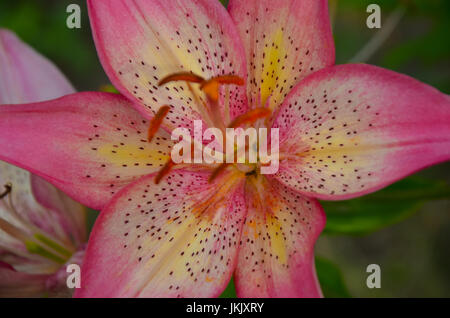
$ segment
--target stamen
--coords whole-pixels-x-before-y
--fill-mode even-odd
[[[221,114],[218,103],[219,97],[219,91],[220,85],[237,85],[241,86],[245,83],[244,79],[234,75],[227,75],[219,76],[206,80],[201,77],[190,72],[181,72],[164,77],[157,85],[161,86],[174,81],[183,81],[187,82],[188,87],[198,105],[201,105],[206,112],[209,120],[223,131],[225,130],[225,125],[221,118]],[[160,126],[164,118],[170,109],[167,105],[160,108],[150,124],[148,135],[148,139],[150,142]],[[248,113],[243,117],[238,117],[238,121],[235,120],[236,127],[247,122],[251,122],[269,115],[270,111],[266,109],[262,110],[254,110]],[[167,175],[176,164],[170,159],[157,174],[154,180],[155,184],[159,184],[163,177]],[[200,98],[189,83],[199,83],[202,91],[207,95],[209,103],[207,104]],[[217,168],[213,172],[208,181],[211,182],[226,168],[227,164],[223,164]]]
[[[41,256],[61,264],[62,264],[71,257],[69,257],[66,259],[60,255],[46,248],[34,240],[34,237],[31,236],[22,229],[14,225],[2,218],[0,218],[0,229],[9,235],[18,240],[24,243],[28,251],[32,254],[37,254]],[[25,226],[29,226],[25,224]]]
[[[167,175],[172,169],[173,167],[177,165],[175,162],[174,163],[171,157],[170,158],[166,163],[159,171],[156,177],[155,178],[155,184],[159,184],[163,177]],[[194,142],[192,143],[191,144],[191,160],[195,159],[194,158],[194,150],[195,146]],[[183,149],[181,149],[180,154],[182,157],[183,153]]]
[[[165,105],[161,107],[160,108],[153,119],[151,120],[148,131],[148,141],[151,142],[154,136],[158,130],[162,123],[162,122],[169,111],[170,109],[169,105]]]
[[[260,119],[263,118],[270,116],[271,112],[268,108],[267,108],[259,107],[261,108],[257,108],[250,110],[250,111],[235,118],[229,126],[229,128],[236,128],[245,124],[251,124]]]
[[[65,260],[57,255],[47,250],[38,244],[32,241],[26,241],[25,244],[27,250],[32,254],[36,254],[51,260],[59,264],[64,264]]]
[[[219,89],[220,85],[236,85],[240,86],[244,85],[244,80],[238,76],[232,75],[225,75],[223,76],[219,76],[215,77],[203,82],[200,87],[205,93],[212,101],[217,102],[219,97]]]
[[[207,95],[209,99],[215,103],[217,103],[219,98],[219,84],[217,81],[211,80],[212,81],[208,81],[201,85],[201,88],[206,95]]]
[[[8,183],[4,185],[5,189],[5,191],[0,194],[0,199],[2,199],[8,195],[12,190],[12,184],[10,183]]]
[[[226,169],[228,165],[227,163],[224,163],[222,164],[214,170],[209,178],[208,182],[211,183]]]
[[[158,84],[158,86],[161,86],[173,81],[183,81],[197,83],[201,83],[205,81],[202,77],[192,73],[188,72],[182,72],[178,73],[172,74],[162,79]]]
[[[214,81],[215,81],[222,85],[230,84],[240,86],[244,85],[245,82],[243,81],[245,80],[240,77],[235,75],[222,75],[224,76],[220,76],[214,77],[204,82],[201,86],[201,88],[209,82]]]
[[[198,106],[198,110],[206,121],[211,116],[210,109],[194,90],[191,85],[191,83],[201,83],[205,82],[204,78],[198,75],[194,74],[190,72],[181,72],[179,73],[171,74],[162,79],[158,84],[160,86],[164,85],[170,82],[177,81],[184,81],[187,85]],[[213,124],[212,122],[208,124]]]
[[[166,176],[171,170],[175,164],[172,160],[173,159],[169,159],[169,160],[158,173],[155,178],[154,182],[156,183],[154,184],[159,184],[164,176]]]
[[[204,120],[208,122],[208,124],[211,124],[211,116],[210,109],[207,105],[198,95],[195,91],[192,86],[188,81],[187,83],[187,87],[188,85],[189,90],[193,97],[197,105],[199,105],[203,107],[198,107],[198,110],[201,114],[204,119]]]
[[[37,233],[34,236],[37,240],[44,244],[58,253],[68,260],[72,256],[73,252],[69,251],[68,249],[52,239],[43,234]]]

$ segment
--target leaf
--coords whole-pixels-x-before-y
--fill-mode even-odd
[[[232,277],[227,287],[224,291],[220,296],[219,298],[237,298],[234,282],[233,278]]]
[[[100,213],[101,212],[88,208],[87,209],[87,213],[86,224],[88,233],[90,233],[91,232],[96,220]]]
[[[324,208],[327,216],[327,222],[324,233],[331,234],[344,234],[359,235],[368,234],[387,226],[400,222],[418,211],[426,201],[438,199],[445,199],[450,198],[450,188],[446,182],[423,179],[418,177],[411,177],[402,180],[380,191],[352,200],[336,202],[322,202]]]
[[[316,257],[315,261],[317,274],[324,296],[328,298],[347,298],[351,297],[349,292],[344,282],[342,274],[340,270],[335,264],[328,260],[321,257]]]

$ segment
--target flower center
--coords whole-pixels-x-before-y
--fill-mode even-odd
[[[199,110],[205,120],[210,123],[222,132],[222,146],[227,144],[226,138],[228,130],[252,126],[262,119],[267,118],[271,115],[271,111],[267,108],[263,107],[255,108],[237,117],[227,124],[222,117],[219,104],[220,100],[220,87],[223,85],[236,85],[241,86],[245,83],[243,79],[234,75],[226,75],[214,77],[210,79],[205,79],[200,76],[187,72],[171,74],[159,82],[159,86],[165,85],[171,82],[178,81],[182,81],[187,83],[188,87],[196,102]],[[212,173],[210,177],[210,183],[231,165],[233,165],[240,171],[246,174],[251,174],[258,171],[261,162],[252,162],[238,163],[239,161],[231,163],[227,160],[223,160],[227,162],[220,164]],[[148,131],[148,141],[151,142],[164,120],[170,110],[170,106],[162,105],[150,123]],[[254,147],[250,150],[258,150],[259,146],[259,142],[254,142],[248,145],[244,142],[244,148],[236,143],[233,139],[234,147],[234,158],[244,151],[245,153],[245,158],[249,158],[249,147]],[[157,185],[165,175],[167,175],[176,164],[172,156],[159,172],[154,180]],[[207,103],[198,95],[190,84],[198,84],[199,88],[207,97]],[[228,104],[229,98],[224,98],[224,102]],[[190,148],[195,148],[194,142]],[[226,110],[228,105],[224,105]]]

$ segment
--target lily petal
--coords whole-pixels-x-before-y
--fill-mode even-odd
[[[335,53],[328,11],[328,0],[284,0],[280,1],[268,0],[230,0],[229,11],[238,28],[246,50],[248,74],[248,94],[250,102],[258,107],[265,106],[267,101],[272,109],[277,108],[282,102],[291,89],[305,77],[315,71],[334,64]]]
[[[80,246],[86,239],[84,216],[84,208],[79,204],[71,200],[48,183],[42,180],[38,187],[32,188],[31,180],[37,177],[24,170],[4,162],[0,162],[0,191],[4,194],[0,204],[0,262],[5,261],[16,270],[20,272],[44,274],[51,273],[59,267],[40,255],[30,253],[26,245],[26,241],[35,239],[34,235],[51,241],[67,248],[68,253]],[[11,104],[40,101],[58,97],[75,91],[59,70],[50,62],[24,43],[10,31],[0,29],[0,104],[7,103]],[[43,288],[41,279],[30,278],[30,288],[21,287],[25,291],[29,290],[38,281],[39,289]],[[46,196],[47,202],[51,208],[43,207],[36,196],[37,192],[40,197]],[[14,272],[9,279],[27,279],[28,275]],[[3,295],[15,296],[16,288],[11,288],[11,292]],[[57,210],[54,203],[62,203]],[[46,83],[45,87],[42,86],[42,81]],[[50,197],[50,193],[58,194]],[[21,286],[22,282],[16,282]]]
[[[0,28],[0,104],[15,104],[33,102],[56,98],[74,92],[72,86],[57,68],[53,64],[20,40],[13,32]],[[33,192],[30,183],[30,173],[0,161],[0,191],[4,191],[3,186],[9,183],[13,186],[11,196],[15,208],[22,218],[47,232],[54,234],[60,232],[59,224],[52,222],[51,214],[40,206],[33,196]],[[74,203],[68,211],[64,211],[67,207],[59,210],[69,214],[77,209],[76,213],[80,213],[78,217],[82,217],[81,205]],[[49,191],[58,191],[49,184],[41,184],[46,190],[40,187],[34,189],[44,194]],[[0,205],[0,216],[10,213],[5,211],[4,200]],[[70,200],[64,196],[58,196],[57,200]],[[80,226],[72,229],[76,231],[86,226]],[[43,87],[42,82],[47,83]]]
[[[44,296],[46,291],[46,281],[51,275],[36,275],[23,273],[15,271],[12,267],[7,264],[3,262],[0,262],[0,297],[35,297]]]
[[[280,169],[276,176],[281,182],[310,196],[328,200],[352,198],[375,191],[425,167],[448,160],[450,156],[450,98],[437,90],[407,76],[373,66],[359,64],[331,67],[313,74],[296,87],[283,104],[273,126],[280,128]]]
[[[0,29],[0,104],[8,104],[37,102],[51,99],[75,92],[75,90],[65,77],[51,62],[37,53],[29,46],[21,41],[16,35],[9,31],[4,29]]]
[[[246,74],[244,50],[237,31],[230,17],[219,1],[201,0],[190,1],[178,0],[169,1],[163,0],[135,1],[113,0],[88,1],[89,13],[97,49],[104,68],[113,84],[126,96],[136,102],[136,108],[147,118],[152,117],[162,105],[170,105],[171,110],[162,126],[170,130],[176,127],[189,126],[194,119],[202,119],[204,111],[202,103],[193,95],[187,83],[173,82],[158,88],[158,83],[167,76],[181,72],[192,72],[207,79],[215,76],[233,74],[245,78]],[[245,88],[235,86],[227,88],[230,93],[229,106],[232,117],[246,110]],[[191,87],[204,102],[208,101],[206,96],[196,87]]]
[[[33,195],[36,201],[41,205],[52,212],[52,218],[56,220],[61,226],[66,238],[71,238],[77,247],[83,244],[87,241],[86,214],[86,210],[83,206],[66,195],[61,191],[40,177],[35,175],[31,175],[31,187]]]
[[[314,244],[325,224],[325,216],[322,208],[316,200],[307,198],[288,188],[276,181],[261,180],[254,184],[248,183],[246,187],[246,199],[248,211],[241,238],[238,262],[235,277],[235,281],[238,297],[321,297],[322,295],[315,273],[314,258]]]
[[[26,248],[22,242],[18,241],[13,245],[11,244],[11,240],[15,240],[14,238],[7,236],[5,241],[4,232],[0,232],[1,243],[0,244],[0,263],[5,262],[16,271],[32,275],[52,275],[61,268],[61,264],[50,262],[48,258],[44,258],[40,255],[30,253]],[[3,245],[6,248],[3,250]]]
[[[155,175],[145,176],[120,192],[102,212],[92,232],[83,267],[83,287],[76,292],[76,297],[209,297],[218,296],[225,288],[235,267],[239,237],[245,213],[245,207],[243,193],[243,178],[225,173],[219,175],[214,183],[208,183],[210,171],[191,172],[184,170],[177,170],[168,175],[157,186],[153,182]]]
[[[105,93],[81,93],[64,97],[56,100],[33,104],[5,106],[0,107],[0,158],[35,173],[56,186],[76,200],[94,209],[101,209],[117,191],[140,176],[159,170],[169,158],[169,152],[173,144],[168,134],[161,131],[155,137],[151,145],[146,138],[148,121],[142,119],[141,115],[130,106],[130,102],[122,96]]]
[[[11,188],[10,193],[0,201],[0,218],[18,228],[25,234],[30,234],[30,227],[36,227],[45,233],[50,235],[72,246],[72,235],[76,235],[78,231],[78,227],[83,228],[85,223],[73,225],[66,217],[70,213],[79,213],[83,217],[83,207],[79,204],[75,203],[71,206],[62,206],[57,210],[49,210],[43,207],[36,199],[33,192],[31,181],[32,176],[29,172],[9,164],[0,161],[0,186],[8,184]],[[42,194],[46,190],[59,191],[46,182],[42,181],[46,188],[41,188]],[[7,240],[4,238],[1,244],[5,244]],[[54,201],[49,201],[52,205]]]
[[[31,180],[34,176],[27,171],[0,161],[0,184],[8,184],[11,188],[10,192],[0,201],[0,261],[4,261],[13,266],[15,270],[32,274],[47,274],[52,273],[60,267],[59,263],[50,261],[41,254],[32,252],[29,245],[38,242],[46,242],[43,244],[56,244],[60,249],[55,250],[59,258],[67,257],[82,245],[86,240],[85,210],[81,205],[71,200],[50,184],[42,180],[39,186],[39,195],[50,194],[46,198],[49,205],[44,207],[35,197]]]

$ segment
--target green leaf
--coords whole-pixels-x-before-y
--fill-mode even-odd
[[[446,182],[423,179],[418,177],[411,177],[402,180],[390,186],[385,189],[363,197],[351,200],[336,202],[322,202],[324,208],[327,216],[327,222],[324,233],[331,234],[344,234],[359,235],[371,233],[384,227],[400,222],[418,211],[426,201],[440,199],[446,199],[450,198],[450,188]]]
[[[347,288],[344,282],[342,274],[340,270],[335,264],[330,261],[320,257],[316,257],[315,261],[317,274],[324,296],[328,298],[347,298],[351,297]]]
[[[96,220],[98,217],[100,213],[101,212],[88,208],[87,209],[87,213],[86,224],[88,232],[89,233],[91,232]]]
[[[237,298],[234,282],[233,278],[232,277],[227,287],[221,295],[220,298]]]

